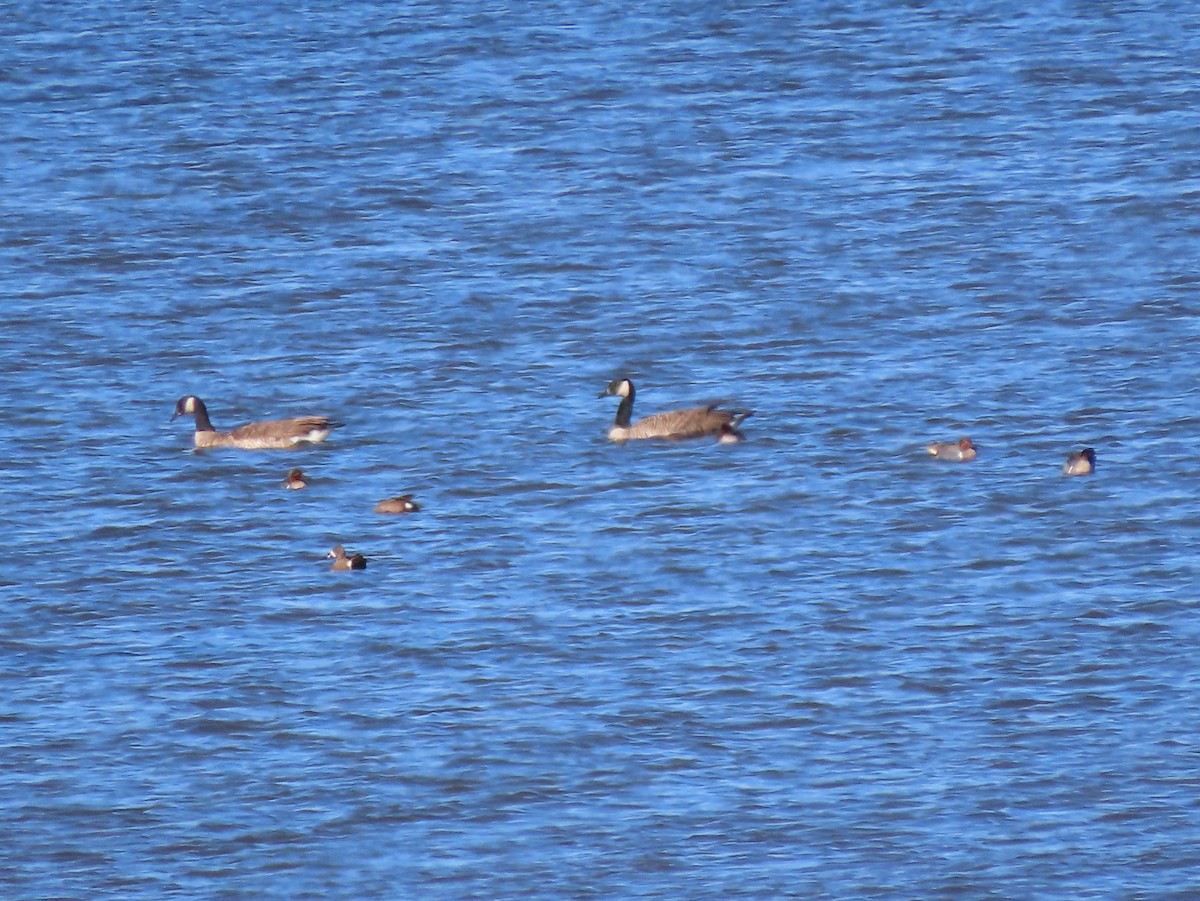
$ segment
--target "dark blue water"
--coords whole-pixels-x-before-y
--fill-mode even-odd
[[[0,895],[7,899],[514,898],[1193,898],[1200,895],[1197,411],[1200,262],[1200,11],[1187,4],[816,3],[350,4],[3,4],[0,19],[0,388],[0,498],[7,554],[0,560]],[[638,383],[637,415],[719,398],[756,409],[741,445],[608,443],[615,402],[596,393],[622,374]],[[168,421],[177,398],[202,396],[218,426],[313,412],[343,423],[324,446],[291,452],[191,451],[190,421]],[[923,445],[967,433],[981,449],[971,465],[934,462]],[[365,573],[331,573],[322,555],[337,542],[370,558]],[[374,502],[407,491],[425,506],[416,516],[378,517]],[[1096,447],[1094,477],[1062,477],[1067,452]],[[292,465],[313,478],[301,493],[279,488]]]

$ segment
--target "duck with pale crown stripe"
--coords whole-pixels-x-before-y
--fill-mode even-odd
[[[343,546],[339,544],[332,549],[326,556],[334,561],[329,569],[338,571],[345,570],[361,570],[366,568],[367,560],[360,552],[348,556]]]

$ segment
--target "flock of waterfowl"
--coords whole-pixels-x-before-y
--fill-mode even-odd
[[[969,437],[964,436],[955,442],[933,442],[927,446],[927,452],[939,459],[960,462],[968,462],[976,459],[977,449]],[[1088,447],[1070,454],[1063,466],[1063,474],[1071,476],[1092,474],[1095,469],[1095,453],[1093,448]]]
[[[313,444],[323,442],[336,425],[325,417],[307,416],[250,423],[235,428],[228,432],[219,432],[213,426],[203,401],[194,395],[188,395],[178,400],[172,420],[182,415],[193,415],[195,422],[194,445],[197,449],[228,447],[253,450],[264,449],[288,449],[300,444]],[[382,500],[375,505],[375,512],[382,514],[403,514],[417,512],[421,507],[407,494]],[[360,553],[348,555],[341,544],[331,550],[327,556],[333,560],[331,570],[357,570],[366,568],[366,558]],[[308,483],[301,469],[294,468],[289,470],[282,484],[285,489],[298,490],[306,488]]]
[[[629,378],[617,378],[599,396],[615,396],[621,398],[608,438],[619,442],[642,439],[678,439],[712,437],[722,443],[738,442],[745,437],[738,427],[755,411],[721,409],[718,403],[657,413],[632,422],[635,387]],[[324,442],[336,424],[324,417],[310,416],[249,423],[225,432],[218,432],[211,422],[204,402],[193,394],[178,400],[172,420],[181,415],[193,415],[195,422],[194,446],[198,449],[228,447],[246,449],[289,449],[299,444]],[[977,450],[970,438],[965,436],[954,442],[934,442],[927,446],[927,451],[939,460],[966,462],[976,460]],[[1089,447],[1069,455],[1062,472],[1071,476],[1092,474],[1095,469],[1095,452]],[[407,494],[382,500],[373,508],[379,514],[405,514],[419,511],[420,506]],[[365,569],[367,560],[361,553],[347,554],[343,546],[339,544],[329,552],[333,570]],[[308,484],[301,469],[290,469],[282,485],[289,490],[304,489]]]

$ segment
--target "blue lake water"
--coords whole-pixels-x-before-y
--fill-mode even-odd
[[[1188,899],[1200,896],[1199,503],[1195,471],[1200,373],[1200,7],[1150,3],[794,3],[454,4],[7,4],[0,20],[0,297],[0,492],[8,551],[0,560],[1,896],[8,899],[598,898]],[[618,375],[638,384],[636,416],[720,398],[753,409],[742,444],[607,442],[616,400],[596,395]],[[181,395],[203,397],[217,426],[312,412],[342,423],[325,444],[296,452],[191,451],[191,420],[168,421]],[[981,448],[972,464],[935,462],[923,445],[965,434]],[[331,573],[323,555],[337,542],[370,558],[364,573]],[[407,491],[425,506],[413,517],[376,516],[374,502]],[[1094,446],[1096,475],[1064,478],[1066,454]],[[305,492],[279,487],[292,465],[313,479]]]

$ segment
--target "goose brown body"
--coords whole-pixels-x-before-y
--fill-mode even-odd
[[[617,396],[621,398],[613,427],[609,430],[608,437],[614,441],[656,438],[677,439],[708,436],[715,437],[724,444],[743,439],[738,427],[753,411],[723,410],[716,404],[663,412],[644,417],[635,423],[631,423],[635,389],[630,379],[615,379],[599,396]]]
[[[172,420],[181,415],[193,415],[195,420],[194,444],[196,448],[232,447],[246,449],[286,449],[301,443],[318,443],[324,441],[334,426],[326,417],[308,416],[278,420],[255,422],[240,426],[228,432],[219,432],[213,427],[204,402],[197,397],[188,395],[178,400]]]

